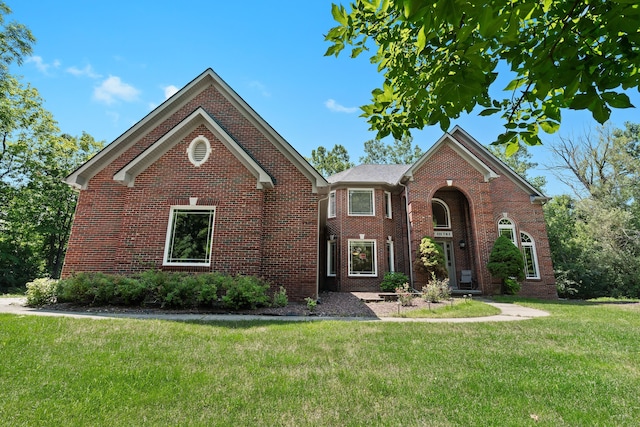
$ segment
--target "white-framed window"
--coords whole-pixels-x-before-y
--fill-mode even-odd
[[[331,218],[335,218],[336,216],[336,192],[332,190],[329,194],[328,205],[328,217]]]
[[[215,218],[215,207],[207,206],[172,206],[170,212],[166,238],[163,265],[188,266],[209,266],[211,262],[211,253],[212,241]]]
[[[336,240],[328,240],[327,243],[327,276],[331,277],[335,277],[337,273],[337,244]]]
[[[389,240],[386,241],[386,245],[387,253],[386,251],[387,259],[387,267],[389,272],[394,272],[395,270],[394,246],[394,245],[393,241]]]
[[[189,160],[194,166],[198,167],[205,163],[209,157],[212,151],[210,143],[208,139],[201,134],[192,140],[187,150]]]
[[[432,208],[434,228],[441,229],[451,229],[451,224],[450,211],[448,206],[442,199],[432,198]]]
[[[516,239],[515,224],[510,219],[506,218],[501,218],[498,222],[498,235],[500,236],[504,235],[512,241],[517,248],[518,245]]]
[[[539,279],[540,277],[537,256],[534,239],[528,234],[524,232],[520,232],[521,249],[523,254],[525,267],[525,277],[531,279]]]
[[[349,189],[348,192],[348,214],[351,216],[375,216],[374,197],[374,189]]]
[[[349,276],[366,277],[373,277],[377,276],[377,264],[376,241],[369,239],[364,240],[348,240],[349,256]]]
[[[391,192],[385,191],[384,195],[385,205],[385,218],[387,218],[391,219],[392,217],[392,197]]]

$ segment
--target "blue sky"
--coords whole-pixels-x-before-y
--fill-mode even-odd
[[[363,153],[363,143],[375,136],[359,113],[359,106],[368,103],[371,91],[383,81],[365,54],[354,60],[343,54],[339,58],[323,56],[328,46],[323,36],[333,25],[330,0],[268,2],[255,0],[241,2],[184,0],[180,2],[64,0],[6,0],[13,13],[7,18],[26,25],[37,39],[32,57],[11,71],[39,90],[47,108],[54,116],[63,132],[79,136],[84,130],[99,140],[112,141],[179,89],[208,68],[212,68],[303,156],[310,156],[311,150],[321,145],[329,149],[338,144],[344,145],[355,163]],[[542,169],[552,161],[547,146],[560,136],[579,135],[596,124],[589,112],[563,112],[563,122],[559,134],[542,136],[546,146],[529,148],[540,168],[534,174],[548,174]],[[480,117],[474,114],[454,121],[483,144],[490,144],[502,130],[498,117]],[[415,143],[426,151],[443,133],[436,126],[413,134]],[[638,109],[614,110],[611,123],[620,128],[625,121],[640,122]],[[552,196],[566,190],[552,177],[546,191]],[[640,95],[635,91],[629,94],[634,105],[640,106]]]

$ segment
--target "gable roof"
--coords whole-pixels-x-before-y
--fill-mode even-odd
[[[133,186],[136,176],[144,171],[184,137],[201,124],[205,125],[216,137],[257,179],[256,188],[261,189],[274,187],[274,181],[270,174],[237,143],[204,109],[200,107],[127,164],[114,175],[113,179],[128,186]]]
[[[409,179],[413,179],[413,174],[427,162],[435,153],[439,151],[442,146],[447,145],[479,172],[484,176],[485,183],[499,177],[494,171],[479,158],[458,141],[451,133],[446,133],[410,167],[405,174],[405,177]]]
[[[196,95],[212,85],[256,128],[312,183],[313,192],[324,192],[328,187],[328,182],[283,138],[210,68],[209,68],[133,126],[89,160],[65,178],[65,183],[80,189],[86,189],[89,180],[138,141],[143,136],[186,104]],[[135,167],[130,162],[128,172],[134,172],[143,167],[143,163],[152,159],[159,153],[159,146],[166,146],[161,141],[167,138],[171,132],[177,132],[176,126],[154,143],[155,148],[150,151],[151,147],[144,151],[148,154],[136,162]],[[223,139],[232,146],[233,138],[223,130]],[[246,155],[250,158],[250,153],[242,149],[235,154],[243,159]],[[128,184],[129,178],[118,172],[115,177]],[[200,117],[212,127],[216,120],[207,120],[206,115],[201,112]],[[262,167],[254,168],[251,173],[261,175],[261,170],[266,173]],[[267,181],[262,184],[268,186]]]
[[[410,165],[382,164],[384,165],[363,164],[333,175],[326,179],[332,184],[356,184],[385,185],[394,186],[398,184]]]

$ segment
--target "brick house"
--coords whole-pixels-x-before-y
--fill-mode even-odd
[[[423,236],[435,236],[446,250],[451,283],[456,288],[466,288],[458,279],[463,272],[471,272],[470,291],[489,294],[498,291],[485,267],[491,247],[499,233],[507,233],[522,250],[529,262],[522,294],[550,298],[556,294],[542,207],[545,198],[458,127],[444,136],[414,165],[363,165],[325,179],[213,71],[208,69],[66,178],[66,182],[79,190],[79,198],[62,274],[97,271],[108,273],[130,274],[149,269],[196,272],[214,271],[262,276],[275,285],[284,285],[292,301],[317,296],[319,290],[353,291],[378,289],[385,271],[404,271],[418,289],[427,281],[413,266],[417,246]]]
[[[525,278],[520,295],[547,298],[557,298],[555,282],[542,206],[548,199],[459,127],[455,127],[453,131],[444,135],[413,165],[361,165],[327,178],[331,185],[325,217],[325,285],[327,289],[343,291],[376,291],[386,271],[399,271],[408,275],[415,289],[421,289],[428,279],[415,265],[420,242],[425,235],[434,238],[444,249],[450,284],[455,293],[495,294],[500,292],[500,284],[493,281],[486,267],[492,247],[499,234],[505,234],[520,248],[525,259]]]
[[[66,182],[81,190],[63,269],[62,276],[85,271],[126,274],[157,268],[168,270],[196,272],[216,271],[261,276],[276,284],[286,286],[291,299],[299,299],[317,295],[319,276],[319,228],[318,203],[329,188],[327,181],[214,72],[208,69],[66,178]]]

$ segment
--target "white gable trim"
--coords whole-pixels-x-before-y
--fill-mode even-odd
[[[447,144],[462,158],[479,172],[483,175],[485,183],[499,177],[499,176],[481,160],[459,142],[450,134],[446,133],[419,159],[411,166],[404,176],[412,181],[414,172],[423,166],[425,162],[429,160],[441,147]]]
[[[156,126],[168,118],[189,102],[196,95],[212,85],[248,120],[302,173],[311,183],[314,192],[328,192],[328,184],[325,178],[320,174],[287,142],[211,69],[208,69],[167,100],[89,160],[64,179],[67,184],[80,189],[86,189],[89,180],[137,142],[141,138],[149,132]]]
[[[252,174],[257,180],[256,189],[273,188],[274,184],[270,176],[238,143],[207,114],[203,108],[199,108],[121,169],[113,176],[114,180],[130,187],[134,186],[136,177],[154,163],[171,148],[199,125],[204,124],[225,146]]]

